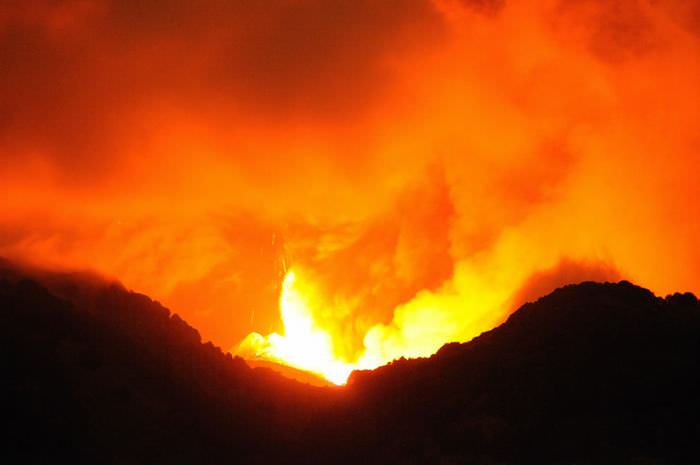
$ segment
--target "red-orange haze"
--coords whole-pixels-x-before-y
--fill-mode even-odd
[[[570,281],[626,278],[662,294],[677,290],[700,292],[700,3],[696,0],[259,0],[25,0],[0,4],[0,255],[46,267],[93,269],[163,301],[218,345],[318,372],[339,383],[353,367],[371,367],[401,356],[430,355],[445,342],[467,340],[499,323],[516,305]]]

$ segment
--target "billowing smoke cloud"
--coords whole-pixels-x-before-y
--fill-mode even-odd
[[[376,358],[426,354],[447,340],[465,340],[501,321],[515,306],[570,280],[627,278],[661,293],[677,290],[700,291],[700,61],[700,3],[687,1],[599,0],[506,2],[442,0],[159,1],[33,0],[0,6],[0,255],[50,267],[94,269],[165,302],[218,344],[230,348],[251,331],[279,330],[277,303],[282,277],[290,265],[300,270],[324,299],[314,318],[336,336],[336,350],[350,360],[369,348]]]

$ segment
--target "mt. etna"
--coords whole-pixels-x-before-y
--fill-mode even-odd
[[[0,281],[0,314],[3,336],[4,463],[85,463],[142,464],[295,463],[596,464],[694,464],[700,451],[700,304],[692,294],[675,294],[662,299],[628,282],[571,284],[517,310],[505,323],[465,344],[447,344],[430,358],[396,361],[372,371],[354,371],[345,387],[317,387],[287,379],[266,368],[249,368],[244,361],[201,341],[197,331],[156,302],[116,285],[74,277],[30,279],[6,265]]]

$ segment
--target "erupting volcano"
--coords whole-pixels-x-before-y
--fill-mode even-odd
[[[571,283],[628,281],[663,296],[700,289],[700,0],[13,0],[0,2],[0,258],[19,270],[0,289],[10,302],[35,302],[22,293],[43,292],[94,317],[98,307],[120,308],[121,294],[98,298],[99,281],[149,296],[179,316],[153,333],[194,342],[191,328],[234,361],[246,360],[251,371],[272,369],[329,393],[353,391],[353,379],[364,379],[364,372],[411,374],[396,366],[423,367],[450,343],[466,343],[506,323],[524,305]],[[483,445],[505,429],[497,407],[489,418],[473,417],[447,428],[480,430]],[[97,367],[92,354],[74,355],[75,346],[46,337],[57,366],[75,355],[79,367]],[[430,451],[437,445],[403,438]],[[131,398],[116,386],[113,398]],[[25,287],[19,274],[39,285]],[[326,412],[311,400],[309,411]],[[142,351],[146,366],[151,348]]]
[[[285,274],[279,301],[280,314],[283,326],[283,334],[272,333],[265,337],[256,332],[250,333],[234,352],[253,360],[266,360],[288,365],[320,375],[335,384],[344,384],[352,370],[372,369],[390,362],[400,356],[418,357],[431,355],[447,341],[472,338],[490,327],[484,323],[456,328],[439,317],[441,300],[431,304],[428,299],[421,299],[420,313],[409,320],[399,317],[400,328],[388,328],[383,325],[377,325],[370,328],[364,336],[363,347],[359,353],[352,358],[340,351],[339,342],[344,335],[332,333],[333,325],[325,326],[316,321],[315,315],[324,313],[334,315],[338,313],[335,308],[323,308],[330,301],[322,297],[311,283],[292,269]],[[480,314],[485,321],[493,322],[501,313],[486,301],[475,302],[469,310],[471,319]]]
[[[254,332],[244,340],[239,351],[242,355],[274,361],[319,374],[335,384],[344,384],[352,369],[362,366],[348,363],[338,358],[335,353],[332,335],[318,325],[314,320],[309,294],[305,293],[294,271],[290,270],[285,276],[279,303],[284,332],[282,335],[273,333],[266,337]],[[376,368],[371,365],[363,368]]]

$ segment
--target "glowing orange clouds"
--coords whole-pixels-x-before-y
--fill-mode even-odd
[[[35,0],[16,6],[0,6],[0,254],[50,267],[94,269],[165,302],[220,346],[235,348],[250,332],[281,335],[266,349],[271,356],[340,380],[322,366],[373,366],[399,356],[430,355],[445,341],[466,340],[500,322],[518,304],[569,280],[628,278],[661,294],[677,290],[700,291],[700,137],[700,29],[690,3],[667,0],[494,2],[462,0],[256,2],[207,0],[201,2],[80,0],[59,2]],[[309,351],[294,353],[303,344],[281,349],[299,334],[312,334]]]

